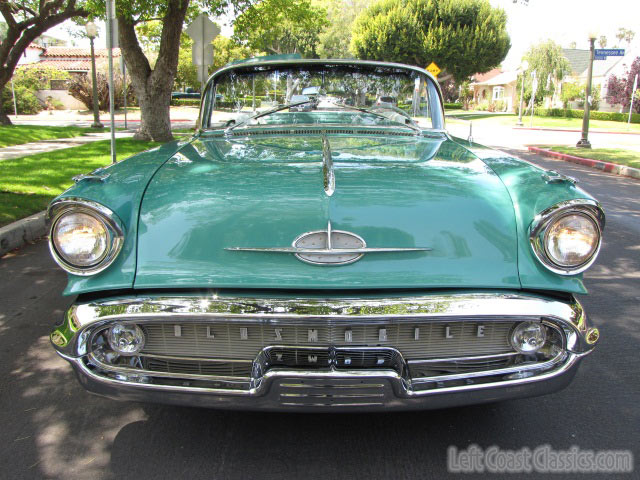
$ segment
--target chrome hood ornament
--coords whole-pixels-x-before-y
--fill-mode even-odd
[[[397,248],[368,248],[364,239],[354,233],[340,230],[332,230],[331,222],[328,222],[327,230],[323,230],[307,232],[294,239],[291,247],[229,247],[224,250],[239,251],[285,253],[293,254],[300,260],[309,264],[334,266],[350,264],[359,260],[367,253],[411,252],[432,250],[431,248],[421,247]]]

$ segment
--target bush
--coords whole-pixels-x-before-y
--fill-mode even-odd
[[[76,75],[69,83],[69,93],[84,104],[88,110],[93,110],[93,94],[91,77],[88,73],[87,75]],[[96,72],[96,78],[99,109],[103,111],[109,110],[109,92],[107,74]],[[124,107],[123,77],[119,74],[114,74],[114,108],[117,109]],[[135,98],[133,94],[133,90],[130,83],[127,86],[127,104],[130,106],[135,103]]]
[[[174,106],[194,106],[199,107],[200,105],[200,99],[194,99],[172,99],[171,101],[171,105]]]
[[[548,109],[540,108],[535,110],[535,114],[541,116],[552,117],[575,118],[583,118],[584,114],[584,110],[568,109]],[[623,122],[627,122],[628,118],[628,113],[610,112],[602,112],[591,109],[589,118],[595,120],[601,120]],[[631,123],[640,123],[640,113],[632,113]]]
[[[460,109],[463,107],[462,103],[449,103],[445,102],[444,104],[444,108],[447,109]]]
[[[43,106],[37,98],[32,90],[29,89],[22,85],[15,85],[16,104],[18,114],[38,114],[43,108]],[[2,111],[6,114],[12,114],[14,111],[13,95],[12,94],[10,84],[2,90]]]
[[[480,102],[474,107],[475,110],[484,111],[490,111],[491,104],[490,104],[488,100],[484,100]]]

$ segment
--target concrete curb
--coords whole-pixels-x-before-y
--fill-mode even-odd
[[[45,216],[46,212],[44,211],[38,213],[4,226],[0,228],[0,257],[10,251],[23,246],[28,243],[32,243],[37,239],[47,235],[47,230]]]
[[[579,129],[553,128],[537,127],[522,127],[514,126],[513,129],[520,130],[548,131],[565,132],[570,132],[579,133],[582,131]],[[635,135],[640,135],[640,132],[632,132],[614,131],[596,130],[590,129],[588,134],[612,134]]]
[[[638,179],[640,179],[640,169],[597,160],[584,158],[543,149],[538,147],[529,146],[528,149],[531,152],[565,161],[599,169],[606,172]]]

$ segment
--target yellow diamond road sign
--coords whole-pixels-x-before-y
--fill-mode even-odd
[[[429,72],[436,77],[437,77],[441,70],[435,62],[431,62],[431,64],[425,69]]]

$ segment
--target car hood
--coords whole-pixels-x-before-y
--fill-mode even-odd
[[[335,175],[335,192],[329,197],[324,188],[322,136],[280,134],[241,137],[200,137],[184,147],[162,166],[149,183],[142,202],[139,219],[136,288],[206,287],[295,289],[460,288],[519,288],[516,225],[513,206],[504,184],[484,162],[445,136],[426,137],[378,135],[329,135],[327,139],[331,149]],[[229,248],[290,247],[295,238],[306,232],[326,230],[330,221],[333,229],[347,231],[362,237],[370,248],[426,248],[430,251],[366,253],[358,262],[338,266],[320,266],[302,262],[291,253],[238,251]]]

